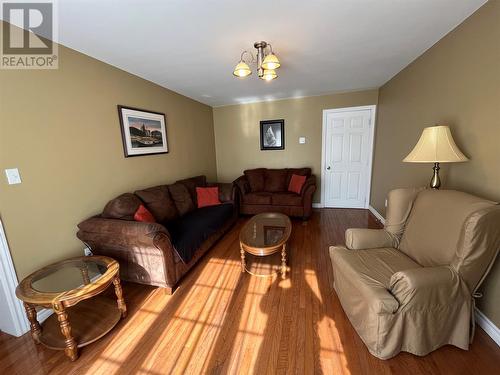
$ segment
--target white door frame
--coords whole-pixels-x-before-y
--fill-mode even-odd
[[[10,319],[3,331],[7,333],[18,337],[29,331],[29,324],[27,320],[22,302],[15,296],[15,290],[18,284],[18,280],[12,260],[2,222],[0,217],[0,286],[3,290],[6,298],[6,304],[10,313]]]
[[[368,165],[369,163],[365,203],[364,208],[368,210],[370,201],[371,189],[371,182],[373,163],[373,158],[376,118],[376,105],[369,105],[367,106],[361,106],[338,108],[323,110],[322,133],[322,144],[321,167],[321,207],[323,207],[326,201],[325,194],[325,183],[326,179],[325,177],[326,165],[325,161],[326,147],[326,118],[328,113],[337,113],[361,110],[371,110],[370,125],[370,137],[369,144],[371,148],[368,154],[369,158]]]

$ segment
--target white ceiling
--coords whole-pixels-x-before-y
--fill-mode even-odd
[[[445,35],[486,2],[484,0],[209,0],[59,0],[59,38],[61,43],[67,46],[211,106],[312,95],[379,87]],[[253,42],[261,40],[270,41],[282,63],[277,81],[265,82],[258,79],[255,73],[243,80],[233,77],[232,71],[243,49],[253,49]]]

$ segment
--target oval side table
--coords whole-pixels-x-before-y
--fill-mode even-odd
[[[23,301],[29,323],[33,340],[44,345],[49,348],[64,351],[71,361],[75,361],[78,357],[78,349],[95,341],[102,337],[112,329],[127,312],[119,277],[119,264],[111,258],[102,256],[90,256],[86,257],[78,257],[54,263],[35,272],[23,279],[16,289],[16,296]],[[37,321],[36,306],[53,309],[54,313],[41,324]],[[108,296],[100,295],[113,283],[116,296],[116,301]]]

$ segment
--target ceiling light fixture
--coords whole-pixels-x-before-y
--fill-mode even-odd
[[[270,81],[278,77],[276,71],[281,65],[277,57],[273,52],[271,44],[264,41],[259,42],[255,42],[253,47],[257,50],[256,59],[251,52],[245,50],[242,52],[239,63],[236,66],[233,72],[233,75],[239,78],[244,78],[251,75],[252,71],[249,66],[249,62],[251,64],[256,63],[257,69],[258,77],[266,81]],[[245,54],[251,58],[245,60]]]

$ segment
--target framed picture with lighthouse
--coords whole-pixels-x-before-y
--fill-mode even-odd
[[[284,119],[279,119],[277,120],[270,120],[260,121],[260,140],[261,150],[282,150],[285,148],[284,125]]]
[[[118,105],[118,110],[120,122],[124,152],[125,157],[168,153],[168,147],[166,125],[166,119],[165,114],[146,110]]]

